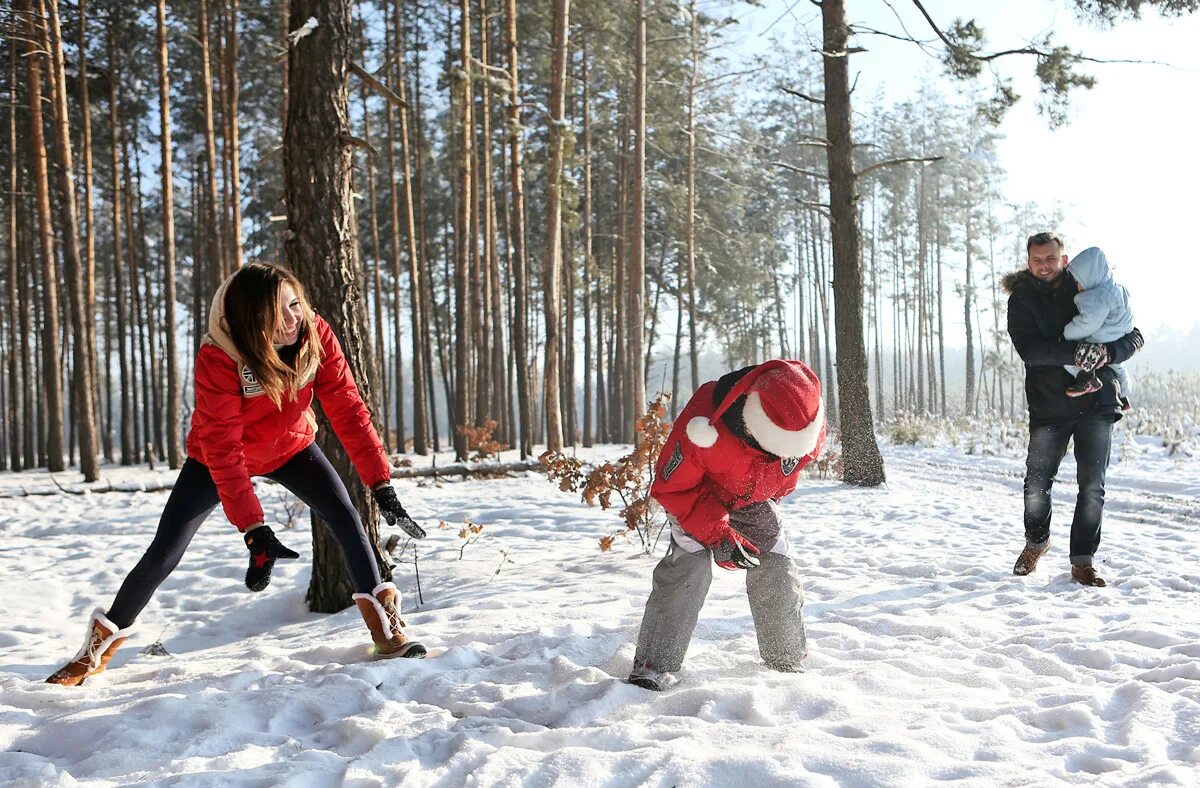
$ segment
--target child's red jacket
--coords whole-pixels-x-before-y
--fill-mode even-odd
[[[729,521],[728,511],[769,500],[778,500],[794,491],[802,468],[818,455],[820,446],[807,456],[798,458],[775,457],[752,447],[735,435],[719,417],[710,421],[717,432],[716,442],[705,448],[689,439],[687,426],[693,418],[710,419],[723,403],[713,402],[717,381],[710,381],[699,388],[679,415],[656,463],[655,478],[650,494],[666,511],[677,519],[681,527],[698,542],[711,547],[720,541]],[[725,399],[739,396],[737,389],[731,389]]]
[[[363,482],[371,488],[391,477],[387,455],[356,386],[339,343],[327,322],[315,315],[316,336],[303,341],[320,341],[321,359],[315,378],[307,382],[291,401],[285,396],[281,407],[276,407],[239,358],[227,334],[219,329],[220,316],[215,309],[209,332],[195,360],[196,405],[186,445],[188,456],[207,466],[215,482],[227,519],[240,530],[263,521],[263,511],[249,478],[276,470],[315,440],[316,422],[311,405],[315,393],[339,440],[345,447]]]

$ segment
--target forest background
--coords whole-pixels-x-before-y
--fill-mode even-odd
[[[466,429],[489,425],[497,440],[530,456],[535,445],[634,441],[634,422],[657,391],[671,392],[673,413],[699,384],[729,369],[781,355],[804,358],[824,377],[832,420],[853,419],[851,463],[869,484],[882,478],[882,463],[870,451],[877,425],[901,417],[1021,417],[1021,370],[1005,335],[1000,275],[1022,265],[1025,236],[1048,227],[1063,230],[1072,252],[1096,244],[1109,251],[1150,342],[1132,366],[1143,375],[1183,375],[1147,391],[1195,392],[1198,269],[1187,232],[1197,151],[1178,142],[1194,122],[1196,3],[1087,0],[977,4],[978,26],[953,2],[636,1],[304,2],[213,0],[140,9],[112,1],[21,0],[3,20],[5,119],[0,338],[0,467],[98,470],[97,462],[178,464],[191,406],[190,366],[216,282],[247,260],[296,263],[287,251],[301,205],[288,212],[286,181],[323,156],[322,139],[286,139],[288,116],[332,93],[313,82],[290,84],[289,66],[321,61],[337,36],[346,127],[334,139],[351,170],[336,208],[355,223],[342,234],[350,253],[332,281],[309,276],[317,305],[345,333],[390,449],[423,453],[449,444],[466,456]],[[832,230],[850,201],[837,197],[830,129],[835,107],[849,119],[858,246],[848,255]],[[834,102],[821,58],[833,9],[844,15],[850,64],[847,103]],[[847,379],[865,381],[869,389],[842,391]]]

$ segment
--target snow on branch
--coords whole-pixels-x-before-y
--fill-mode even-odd
[[[315,17],[309,17],[302,26],[293,31],[289,32],[287,35],[291,46],[295,46],[299,41],[309,35],[317,28],[319,23]]]
[[[899,158],[876,163],[867,167],[854,175],[859,178],[864,177],[870,173],[883,168],[903,163],[918,163],[927,164],[942,160],[945,157],[939,156],[931,157],[911,157]]]

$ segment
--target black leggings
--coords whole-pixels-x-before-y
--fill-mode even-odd
[[[155,537],[141,559],[125,579],[107,615],[112,622],[122,628],[130,627],[158,587],[176,567],[199,527],[220,501],[216,487],[206,466],[189,457],[183,465],[160,519]],[[378,569],[359,515],[350,500],[345,485],[316,444],[311,444],[278,469],[264,475],[286,488],[317,513],[330,527],[342,551],[356,591],[369,594],[381,581]]]

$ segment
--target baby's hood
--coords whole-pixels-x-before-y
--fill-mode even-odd
[[[1095,246],[1078,253],[1069,263],[1067,269],[1078,283],[1085,289],[1092,289],[1112,281],[1112,275],[1110,267],[1104,252]]]

